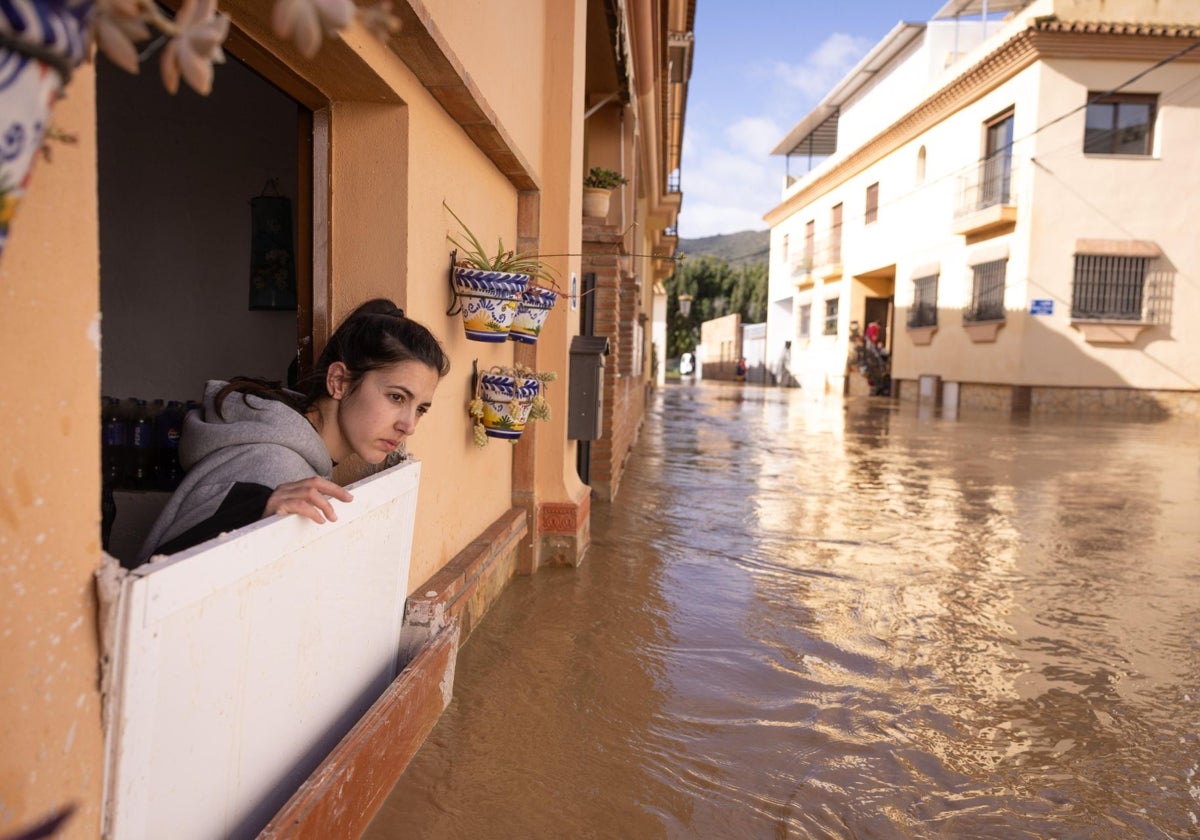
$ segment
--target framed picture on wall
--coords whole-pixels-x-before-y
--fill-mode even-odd
[[[297,310],[297,294],[292,225],[291,199],[281,196],[264,194],[251,199],[251,223],[252,227],[249,308],[253,310]]]

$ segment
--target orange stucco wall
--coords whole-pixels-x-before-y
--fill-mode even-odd
[[[0,428],[4,429],[3,477],[0,481],[0,686],[0,835],[14,834],[69,803],[79,807],[61,836],[68,839],[98,836],[102,745],[98,680],[98,647],[92,577],[99,555],[99,307],[96,188],[96,147],[91,129],[95,80],[90,66],[77,71],[68,96],[53,112],[54,124],[79,138],[75,145],[54,144],[53,162],[39,161],[0,264],[0,350],[5,358],[0,386]]]
[[[581,0],[551,4],[552,11],[547,17],[544,47],[544,111],[540,129],[545,138],[541,160],[543,176],[540,204],[540,249],[543,253],[571,255],[551,259],[564,291],[569,294],[571,274],[578,276],[580,261],[578,253],[582,226],[582,200],[583,134],[576,131],[565,144],[562,125],[578,125],[582,122],[585,60],[582,48],[586,18],[586,3]],[[552,312],[537,346],[537,367],[558,372],[559,380],[551,384],[548,393],[552,416],[536,434],[537,458],[534,489],[539,500],[556,502],[577,501],[585,489],[575,469],[576,444],[566,438],[570,336],[578,334],[579,312],[571,310],[571,301],[564,294]]]
[[[573,0],[507,0],[501,3],[488,0],[425,0],[425,5],[437,27],[453,47],[454,52],[505,130],[527,159],[537,168],[545,138],[543,127],[550,115],[543,110],[545,77],[543,47],[561,15],[572,16]]]

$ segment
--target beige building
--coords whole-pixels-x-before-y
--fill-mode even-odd
[[[571,376],[573,339],[591,334],[609,339],[605,384],[640,396],[651,384],[650,321],[660,280],[670,273],[680,201],[678,165],[695,0],[513,0],[503,3],[395,2],[402,29],[381,40],[356,21],[310,60],[272,31],[268,4],[257,0],[220,0],[232,28],[210,97],[164,94],[154,61],[133,77],[100,59],[76,69],[52,122],[75,142],[52,144],[52,160],[37,163],[0,262],[0,338],[5,358],[0,424],[6,431],[0,531],[0,684],[0,834],[7,836],[72,806],[62,837],[121,836],[169,836],[111,826],[124,806],[112,771],[121,761],[120,735],[101,721],[114,701],[109,648],[102,649],[96,575],[107,557],[101,546],[100,397],[198,400],[204,380],[243,374],[283,380],[293,359],[309,364],[340,319],[367,297],[388,296],[440,336],[453,364],[410,448],[422,464],[411,532],[411,560],[395,614],[428,630],[429,657],[416,656],[386,692],[365,693],[340,713],[335,742],[370,704],[390,724],[336,754],[317,796],[349,800],[319,813],[350,822],[305,824],[309,836],[355,836],[448,701],[457,645],[513,576],[550,564],[577,565],[587,549],[591,489],[581,477],[581,438],[567,432],[575,394]],[[547,255],[564,291],[536,345],[470,342],[452,308],[449,234],[458,231],[445,203],[483,239]],[[515,361],[560,375],[548,391],[552,419],[531,424],[519,442],[475,446],[467,409],[475,371]],[[276,309],[255,299],[249,285],[251,207],[262,197],[288,198],[294,230],[298,306]],[[119,494],[112,549],[127,552],[161,500],[151,490]],[[628,177],[605,219],[583,219],[582,176],[592,165],[617,169]],[[611,489],[641,420],[642,402],[631,395],[595,439],[626,441],[608,465]],[[219,832],[249,837],[295,789],[279,785]],[[596,242],[614,259],[610,297],[583,292]],[[364,539],[387,544],[384,520],[363,516]],[[291,770],[307,776],[330,750],[315,750]],[[355,754],[375,762],[370,784],[353,773]]]
[[[774,149],[807,170],[787,178],[781,202],[765,216],[772,228],[767,353],[778,376],[818,393],[857,391],[852,335],[875,321],[891,361],[892,395],[1007,410],[1200,414],[1200,341],[1185,319],[1200,308],[1200,288],[1191,279],[1200,267],[1200,244],[1189,230],[1200,186],[1194,151],[1200,132],[1200,6],[1187,0],[1011,0],[951,0],[926,23],[897,25]]]
[[[734,380],[737,376],[737,365],[743,354],[743,330],[740,314],[735,313],[706,321],[701,324],[701,339],[698,351],[699,373],[702,379],[725,380]]]

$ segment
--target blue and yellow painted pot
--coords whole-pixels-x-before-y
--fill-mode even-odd
[[[468,339],[485,342],[503,342],[507,340],[523,294],[530,280],[527,275],[459,267],[454,270],[454,291],[460,302],[465,331]]]
[[[555,304],[559,292],[541,287],[529,287],[522,293],[521,300],[508,337],[514,341],[531,344],[536,343],[548,314]]]
[[[515,441],[520,437],[526,425],[533,401],[538,395],[541,384],[538,379],[515,377],[503,374],[483,373],[480,378],[479,395],[483,403],[483,413],[482,422],[487,436]]]

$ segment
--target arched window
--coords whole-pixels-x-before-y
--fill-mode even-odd
[[[924,183],[926,172],[926,146],[921,146],[918,151],[917,155],[916,174],[916,184],[920,185]]]

